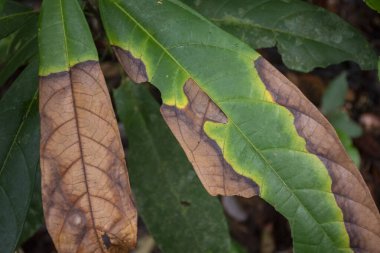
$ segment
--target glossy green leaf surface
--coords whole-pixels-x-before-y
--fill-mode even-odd
[[[37,14],[33,11],[28,9],[21,5],[16,2],[10,1],[5,1],[4,5],[0,14],[0,39],[5,37],[18,30],[25,24],[31,21]]]
[[[160,115],[158,104],[149,93],[146,87],[139,87],[130,82],[124,84],[113,93],[116,103],[119,117],[124,124],[128,138],[128,150],[127,157],[132,189],[135,195],[139,213],[162,251],[166,253],[214,252],[219,253],[232,251],[228,230],[222,208],[218,200],[214,197],[209,196],[200,183],[186,157]]]
[[[0,122],[7,122],[4,124],[0,124],[0,199],[1,206],[0,211],[0,239],[2,243],[0,245],[0,252],[5,253],[10,253],[14,251],[22,231],[28,210],[33,191],[36,171],[38,167],[39,153],[39,125],[37,92],[38,82],[37,74],[38,64],[35,62],[24,70],[4,96],[0,102]]]
[[[86,20],[84,16],[77,0],[61,0],[53,1],[45,0],[42,5],[42,9],[40,14],[39,41],[40,62],[39,75],[46,76],[49,74],[68,70],[72,66],[78,63],[93,60],[98,60],[97,52]]]
[[[11,41],[11,45],[8,52],[10,56],[4,64],[0,71],[0,86],[4,84],[9,77],[20,67],[29,61],[32,57],[36,55],[38,51],[37,32],[37,17],[34,17],[17,32],[14,37]]]
[[[352,252],[351,246],[374,249],[379,240],[379,228],[370,224],[379,224],[379,214],[361,176],[344,151],[333,129],[318,111],[300,92],[247,45],[223,31],[182,3],[174,0],[161,1],[149,0],[132,1],[128,0],[100,0],[100,7],[103,24],[110,42],[127,72],[139,82],[148,81],[160,89],[164,107],[182,115],[191,107],[189,95],[185,94],[184,84],[192,80],[198,86],[225,115],[227,119],[226,123],[207,120],[202,127],[204,132],[222,150],[224,158],[238,174],[254,181],[260,187],[260,196],[272,205],[288,219],[292,230],[295,252]],[[359,221],[366,224],[366,231],[357,231],[360,238],[350,242],[346,226],[356,231],[358,227],[352,228],[348,225]],[[355,191],[349,192],[340,179],[339,174],[347,175],[355,185]],[[352,204],[363,211],[348,214]],[[360,194],[360,200],[356,195],[354,205],[346,195]],[[322,137],[329,141],[328,147],[324,148]],[[308,131],[310,128],[321,132]],[[354,216],[359,220],[351,221]],[[362,216],[365,211],[369,216]],[[307,121],[307,117],[314,119]]]
[[[301,0],[259,0],[255,1],[245,0],[229,0],[225,1],[215,0],[183,0],[188,4],[222,28],[246,42],[255,48],[263,48],[277,46],[284,62],[291,69],[307,72],[317,67],[323,67],[349,60],[356,62],[364,69],[374,69],[376,65],[376,54],[364,37],[346,22],[334,14]]]

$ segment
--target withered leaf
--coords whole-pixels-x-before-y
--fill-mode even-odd
[[[327,169],[332,181],[332,192],[338,205],[342,211],[345,226],[350,238],[350,246],[354,249],[361,249],[367,252],[378,252],[380,245],[380,216],[369,190],[359,172],[341,144],[335,131],[331,125],[327,120],[319,111],[302,93],[295,85],[288,80],[264,58],[262,57],[255,61],[255,66],[263,82],[271,93],[276,103],[286,107],[294,116],[294,124],[299,135],[306,139],[308,152],[316,155],[320,159]]]
[[[221,30],[178,1],[170,0],[159,6],[152,0],[129,1],[125,0],[100,0],[100,9],[109,40],[129,76],[136,82],[148,81],[160,90],[163,104],[162,113],[187,155],[208,191],[213,194],[234,194],[248,196],[257,193],[287,218],[292,231],[294,252],[377,252],[380,244],[380,223],[379,213],[368,189],[360,174],[345,152],[330,124],[300,91],[260,56],[245,44]]]
[[[42,194],[46,225],[57,249],[61,253],[84,252],[127,252],[135,246],[137,229],[137,215],[131,194],[122,145],[117,124],[104,78],[98,62],[89,61],[72,66],[69,71],[48,75],[40,79],[41,150]]]

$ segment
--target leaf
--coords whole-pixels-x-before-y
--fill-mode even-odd
[[[264,48],[277,46],[285,65],[294,70],[308,72],[317,67],[323,67],[345,61],[355,61],[364,69],[375,69],[377,54],[363,36],[349,24],[336,15],[321,8],[299,0],[258,0],[254,1],[246,0],[228,0],[224,1],[216,0],[183,0],[187,3],[222,28],[246,42],[255,48]]]
[[[137,233],[137,216],[131,194],[124,156],[118,128],[107,87],[97,59],[96,50],[83,14],[77,0],[65,0],[61,1],[43,1],[40,23],[39,44],[41,64],[39,69],[40,77],[41,153],[40,161],[42,174],[42,199],[46,226],[59,253],[84,252],[126,252],[135,246]]]
[[[35,176],[38,163],[39,153],[35,146],[38,146],[39,134],[37,102],[37,69],[38,65],[35,61],[28,66],[16,80],[4,96],[0,102],[0,145],[0,201],[1,205],[0,212],[0,252],[5,253],[9,253],[14,252],[21,234],[28,210],[33,191]]]
[[[330,83],[324,94],[322,98],[321,110],[324,114],[328,114],[342,108],[344,105],[346,94],[348,90],[348,84],[346,79],[348,75],[344,72],[343,72]]]
[[[87,26],[85,18],[76,0],[69,0],[49,1],[45,0],[42,6],[51,11],[46,11],[42,10],[40,16],[40,20],[45,21],[40,24],[40,29],[43,29],[44,36],[39,37],[40,62],[39,75],[44,76],[62,71],[68,71],[71,66],[87,61],[97,61],[98,59],[97,52],[91,37],[91,33]],[[58,22],[54,23],[53,24],[53,20]]]
[[[43,214],[41,194],[41,174],[39,169],[37,169],[35,183],[33,193],[28,213],[26,218],[21,236],[19,241],[19,245],[23,244],[26,241],[36,233],[43,225]]]
[[[360,165],[360,156],[359,152],[355,146],[353,144],[351,137],[346,133],[345,132],[338,129],[336,129],[337,131],[337,133],[345,149],[350,157],[357,167],[361,166]]]
[[[6,0],[0,0],[0,13],[2,13],[4,7],[5,1]]]
[[[380,13],[380,2],[377,0],[365,0],[365,3],[371,8],[379,13]]]
[[[133,1],[127,0],[100,0],[101,16],[109,41],[130,77],[136,81],[149,81],[160,90],[163,103],[161,109],[170,127],[185,150],[196,171],[203,170],[213,175],[215,171],[220,171],[220,165],[210,167],[204,156],[214,160],[216,155],[221,162],[240,175],[239,181],[246,177],[253,189],[259,188],[258,194],[288,219],[292,232],[295,252],[350,252],[354,249],[371,252],[377,251],[380,240],[380,222],[379,213],[367,187],[359,172],[349,158],[330,124],[296,87],[247,45],[221,30],[179,1],[171,0],[162,1],[148,0]],[[198,133],[198,118],[193,118],[193,114],[205,116],[200,139]],[[214,180],[208,183],[215,185],[226,182],[222,173],[218,181]],[[211,142],[213,148],[198,149],[197,142],[203,145]],[[180,134],[188,129],[197,132],[195,136]],[[200,179],[208,191],[214,194],[205,180]],[[198,96],[204,97],[196,105],[193,101]],[[166,112],[170,112],[172,119],[168,120]],[[224,188],[215,187],[222,193]],[[197,169],[197,161],[202,161]],[[192,89],[200,90],[193,93]],[[225,166],[222,171],[227,171]]]
[[[4,66],[3,65],[7,60],[10,54],[9,49],[11,46],[12,41],[12,37],[10,36],[4,39],[0,40],[0,53],[2,56],[2,58],[0,60],[0,66]]]
[[[36,13],[32,10],[30,10],[15,2],[11,1],[6,1],[3,7],[3,11],[0,15],[0,28],[1,26],[0,35],[0,39],[6,37],[19,29],[25,24],[26,24],[36,17]]]
[[[154,237],[161,250],[166,253],[217,252],[232,252],[231,244],[227,226],[221,206],[218,200],[207,195],[191,168],[191,164],[187,161],[186,157],[160,116],[158,103],[151,98],[148,91],[145,87],[136,87],[130,82],[124,84],[114,92],[114,96],[118,110],[118,114],[125,126],[128,137],[128,163],[131,179],[133,192],[135,193],[139,211],[150,232]]]
[[[361,127],[355,122],[351,120],[347,112],[343,110],[346,95],[348,88],[347,78],[347,74],[344,72],[334,79],[329,85],[322,98],[321,110],[327,117],[331,123],[337,131],[340,140],[351,158],[354,162],[356,166],[360,166],[360,157],[358,151],[353,144],[351,138],[359,137],[362,133]]]
[[[362,130],[360,126],[350,118],[346,111],[338,110],[328,115],[328,118],[333,126],[337,129],[344,132],[349,136],[353,138],[360,137],[358,136],[362,135]]]
[[[24,12],[31,11],[31,9],[22,4],[19,3],[19,2],[8,0],[3,0],[2,5],[2,10],[1,8],[0,16],[7,16],[11,14]]]
[[[10,54],[11,56],[6,62],[4,67],[0,71],[0,86],[4,84],[11,75],[20,67],[37,54],[38,50],[37,39],[37,16],[29,21],[23,28],[19,30],[14,38],[13,38],[10,51],[12,51]]]

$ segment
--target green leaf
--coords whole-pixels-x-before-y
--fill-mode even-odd
[[[341,141],[347,152],[357,167],[361,166],[360,165],[360,156],[359,152],[355,146],[353,144],[352,140],[350,136],[344,132],[337,129],[337,133]]]
[[[42,9],[40,14],[39,41],[40,62],[39,75],[46,76],[52,73],[67,71],[70,67],[82,62],[93,60],[97,61],[98,59],[96,48],[92,39],[91,33],[88,27],[87,22],[84,16],[77,0],[59,0],[55,1],[45,0],[42,5]]]
[[[38,53],[37,34],[37,17],[35,17],[27,24],[15,34],[15,36],[12,40],[11,46],[9,50],[12,52],[8,53],[11,55],[4,65],[0,71],[0,86],[2,86],[11,75],[20,67],[26,63],[34,56]]]
[[[4,96],[0,102],[0,122],[7,122],[4,124],[0,124],[0,199],[1,206],[0,213],[0,239],[2,243],[0,245],[0,252],[9,253],[13,252],[21,234],[32,196],[36,171],[38,167],[39,153],[39,124],[37,94],[38,81],[37,76],[38,63],[34,62],[24,70]]]
[[[364,37],[349,24],[334,14],[323,9],[300,0],[229,0],[225,1],[215,0],[184,0],[206,17],[222,28],[246,42],[255,48],[263,48],[277,46],[284,62],[289,68],[300,71],[308,72],[317,67],[324,67],[344,61],[355,61],[364,69],[374,69],[376,65],[376,54]]]
[[[352,138],[354,138],[358,137],[362,134],[362,130],[360,126],[350,118],[346,111],[338,110],[333,112],[328,115],[328,118],[330,122],[334,127],[335,128],[345,133]]]
[[[375,10],[380,13],[380,1],[378,0],[365,0],[365,2],[368,6],[374,10]]]
[[[344,72],[335,78],[329,85],[324,94],[322,98],[321,110],[324,114],[328,114],[340,109],[344,106],[345,99],[348,88],[348,84],[346,79],[348,75]]]
[[[44,221],[42,202],[41,195],[41,175],[39,168],[38,168],[36,172],[35,187],[34,185],[33,196],[30,205],[28,213],[24,224],[22,233],[19,242],[19,246],[23,243],[36,233],[43,225]]]
[[[0,66],[4,66],[3,65],[7,60],[8,59],[10,54],[9,50],[12,45],[12,36],[10,36],[1,40],[0,41],[0,55],[2,55],[2,58],[0,60]]]
[[[36,17],[36,13],[17,3],[12,1],[6,1],[3,7],[3,9],[0,15],[0,28],[1,26],[0,35],[0,39],[4,38],[21,28],[26,24]]]
[[[361,127],[349,117],[348,113],[343,109],[345,98],[348,88],[347,78],[347,74],[344,72],[335,78],[329,85],[324,94],[322,98],[321,110],[328,118],[330,122],[335,128],[340,139],[347,152],[357,167],[360,165],[360,156],[358,151],[353,144],[351,138],[359,137],[362,133]]]
[[[221,206],[217,199],[211,197],[205,192],[181,149],[165,124],[159,112],[159,105],[150,95],[146,87],[138,87],[129,82],[124,84],[114,92],[119,117],[124,124],[128,138],[128,166],[131,179],[131,185],[136,198],[139,212],[158,245],[164,253],[191,252],[232,252],[228,229]]]
[[[251,196],[256,192],[288,219],[292,231],[294,252],[353,252],[352,248],[360,248],[369,252],[377,250],[380,243],[380,215],[360,174],[344,150],[332,126],[293,84],[248,46],[220,29],[185,5],[175,0],[158,1],[154,0],[100,0],[101,17],[110,43],[131,79],[137,82],[149,81],[160,90],[163,103],[161,111],[174,134],[181,144],[207,190],[213,194],[218,194]],[[224,183],[231,170],[237,174],[229,183],[239,182],[233,186],[245,185],[260,188],[247,193],[240,191],[234,193],[229,184]],[[344,187],[348,181],[351,187]],[[213,166],[210,161],[219,164]]]
[[[22,4],[19,3],[15,1],[5,0],[3,2],[3,8],[0,13],[0,17],[2,17],[7,16],[11,14],[20,13],[24,12],[31,11],[31,9]]]
[[[4,7],[5,1],[6,0],[0,0],[0,13],[2,13]]]

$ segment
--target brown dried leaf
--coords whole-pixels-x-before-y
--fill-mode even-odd
[[[127,252],[136,245],[137,221],[137,216],[131,193],[124,155],[119,133],[111,102],[102,72],[97,62],[85,62],[72,67],[70,71],[47,76],[40,79],[41,150],[42,190],[43,203],[46,225],[58,251],[62,253],[83,252]]]

